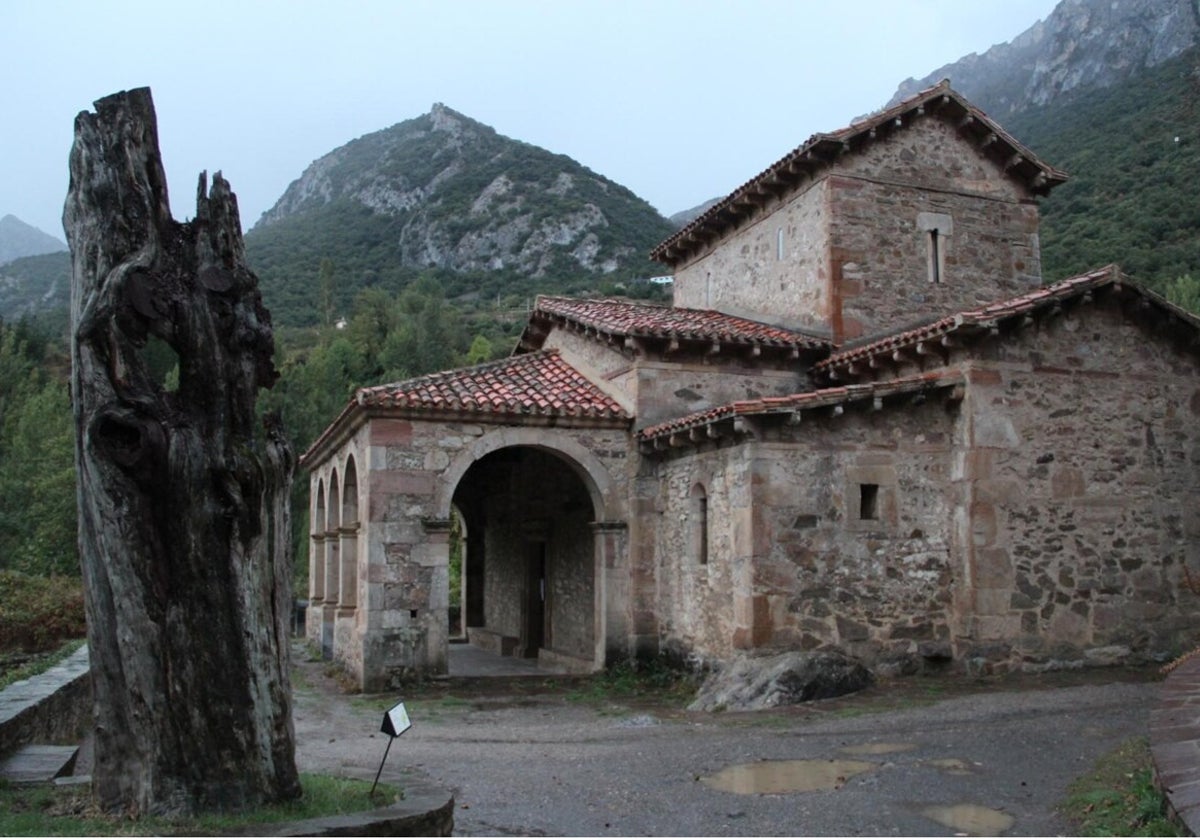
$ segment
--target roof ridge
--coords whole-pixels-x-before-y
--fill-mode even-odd
[[[1030,188],[1047,190],[1067,179],[1066,173],[1047,164],[1005,130],[991,117],[952,88],[946,79],[921,91],[898,103],[834,131],[814,133],[803,143],[785,154],[756,175],[737,187],[710,208],[664,240],[650,252],[650,258],[672,266],[670,252],[674,245],[697,237],[705,227],[712,227],[718,237],[729,224],[744,215],[737,207],[744,203],[736,200],[757,195],[754,187],[793,174],[793,168],[801,164],[818,168],[828,163],[813,153],[824,143],[843,145],[864,134],[873,137],[875,130],[911,110],[918,109],[922,114],[925,104],[937,98],[947,97],[964,110],[967,118],[980,120],[987,130],[987,134],[1003,140],[1016,154],[1033,164],[1038,171],[1031,179],[1036,182],[1041,178],[1041,184]],[[723,214],[730,216],[723,222],[719,219]]]
[[[1037,288],[1020,295],[994,301],[973,309],[956,312],[926,323],[881,334],[837,349],[830,356],[814,365],[811,370],[819,372],[826,371],[848,362],[867,357],[882,349],[898,349],[916,342],[939,337],[965,326],[977,327],[1027,312],[1045,303],[1063,301],[1110,283],[1127,285],[1143,294],[1154,294],[1123,274],[1116,263],[1111,264]],[[1200,327],[1200,318],[1190,316],[1191,321]]]

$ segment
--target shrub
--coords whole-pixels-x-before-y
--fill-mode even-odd
[[[65,640],[77,639],[86,635],[82,581],[78,578],[61,576],[39,577],[3,569],[0,573],[0,651],[40,652],[55,647]]]

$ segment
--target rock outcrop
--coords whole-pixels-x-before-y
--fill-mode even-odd
[[[869,670],[855,659],[834,651],[791,652],[763,658],[748,657],[735,660],[723,666],[706,680],[689,709],[695,711],[750,711],[835,697],[861,690],[872,684],[873,678]]]
[[[1008,43],[998,44],[982,54],[973,53],[920,78],[903,81],[888,105],[893,104],[948,77],[956,90],[1003,122],[1006,116],[1081,89],[1106,87],[1170,59],[1200,42],[1200,0],[1062,0],[1050,15]]]

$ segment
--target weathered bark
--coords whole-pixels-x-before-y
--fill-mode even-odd
[[[236,198],[218,172],[209,193],[201,173],[195,220],[181,224],[171,218],[150,91],[142,89],[107,96],[76,118],[64,223],[72,251],[72,392],[76,424],[80,549],[85,585],[96,714],[94,792],[102,808],[140,814],[181,813],[283,800],[298,794],[287,665],[291,578],[288,493],[295,458],[278,427],[256,431],[255,394],[275,381],[272,331],[253,273],[246,268]],[[148,340],[169,344],[179,359],[179,387],[171,393],[152,377],[144,357]]]

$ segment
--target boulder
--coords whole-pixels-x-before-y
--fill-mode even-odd
[[[769,657],[747,657],[733,660],[712,674],[701,687],[689,710],[698,711],[750,711],[835,697],[860,690],[872,684],[873,676],[867,668],[851,657],[836,651],[792,652]]]

